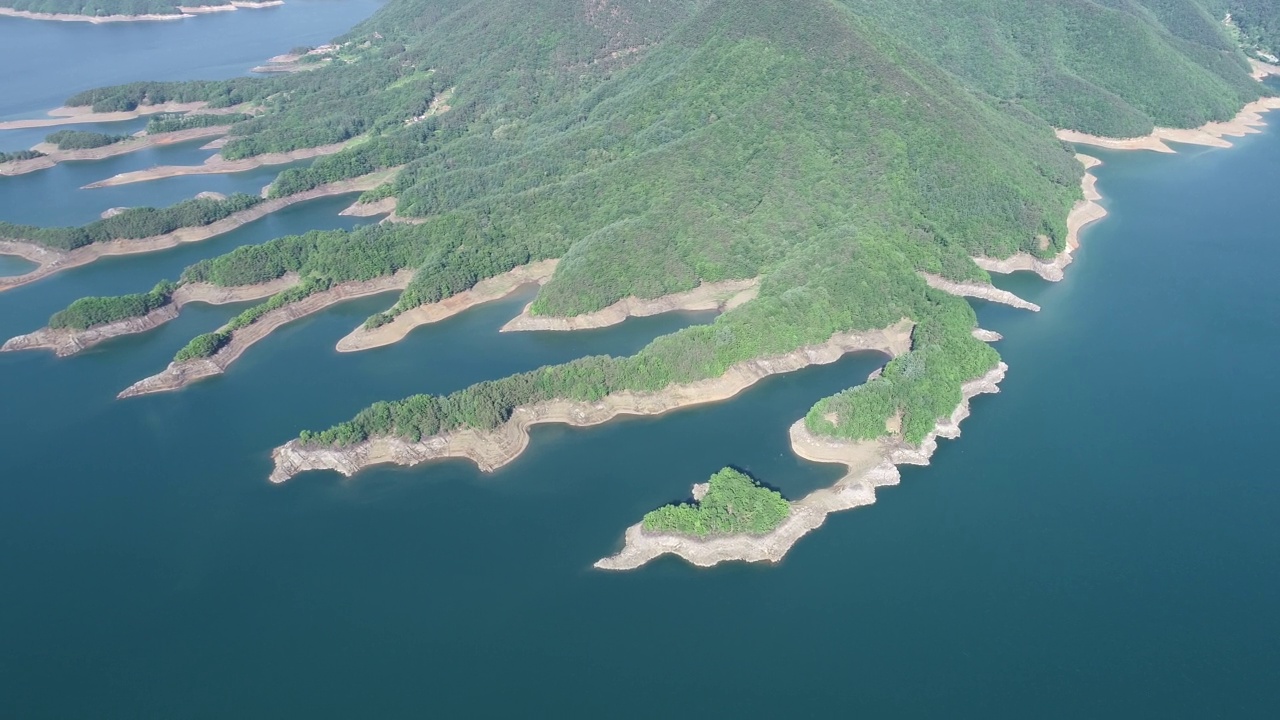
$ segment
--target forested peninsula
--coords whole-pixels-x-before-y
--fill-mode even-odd
[[[991,287],[988,271],[1032,270],[1056,280],[1077,247],[1080,227],[1104,214],[1081,156],[1064,140],[1156,137],[1196,143],[1251,131],[1274,101],[1249,61],[1267,55],[1280,9],[1252,0],[1141,0],[1033,2],[1018,0],[798,0],[743,5],[725,0],[506,0],[390,0],[375,16],[335,41],[322,66],[309,72],[205,82],[138,83],[77,94],[66,105],[95,113],[134,113],[154,107],[256,108],[254,117],[237,123],[221,153],[228,160],[331,146],[341,149],[278,176],[267,200],[384,173],[360,200],[400,221],[275,239],[194,264],[174,283],[244,288],[289,279],[290,285],[216,331],[194,338],[145,392],[175,387],[227,363],[273,327],[369,288],[400,293],[392,307],[367,319],[360,334],[391,326],[390,342],[468,293],[489,298],[513,276],[542,282],[520,324],[572,328],[574,319],[709,288],[751,289],[710,323],[662,336],[631,357],[590,357],[486,382],[448,394],[379,402],[333,428],[307,432],[275,451],[275,481],[324,467],[350,474],[371,464],[463,456],[488,470],[516,457],[536,422],[591,424],[625,413],[646,414],[729,397],[760,378],[870,348],[892,357],[877,377],[817,403],[792,435],[795,448],[852,448],[858,456],[845,483],[813,501],[825,512],[853,506],[901,462],[927,456],[936,436],[951,436],[971,394],[993,391],[1005,369],[961,294],[1030,306]],[[154,311],[152,299],[97,299],[65,311],[82,325]],[[110,237],[93,227],[55,231],[42,242],[51,248]],[[741,559],[777,559],[735,541]],[[803,517],[808,533],[817,514],[791,513],[772,533]],[[355,349],[381,344],[353,333]],[[1204,130],[1171,138],[1167,128]]]
[[[0,0],[0,15],[39,20],[100,23],[115,22],[175,20],[207,13],[271,7],[284,4],[284,0],[184,0],[176,4],[169,0]]]

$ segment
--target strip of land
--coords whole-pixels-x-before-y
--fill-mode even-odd
[[[1102,197],[1096,188],[1096,176],[1087,171],[1103,163],[1100,159],[1077,153],[1076,158],[1084,165],[1086,171],[1081,182],[1084,199],[1075,204],[1068,216],[1065,248],[1049,262],[1024,251],[1002,259],[978,256],[972,259],[978,266],[989,272],[1005,274],[1018,271],[1033,271],[1046,281],[1057,282],[1063,278],[1065,269],[1074,259],[1074,253],[1080,246],[1079,237],[1084,227],[1106,216],[1108,211],[1098,202]]]
[[[242,9],[255,9],[284,5],[284,0],[269,0],[262,2],[246,2],[237,0],[226,5],[186,7],[175,6],[178,12],[169,14],[157,14],[153,13],[130,15],[123,14],[102,16],[93,15],[33,12],[0,7],[0,15],[25,19],[62,22],[78,22],[94,24],[105,24],[125,22],[148,22],[180,20],[204,14]]]
[[[529,311],[531,304],[525,307],[521,314],[504,325],[500,331],[571,331],[600,328],[618,324],[630,317],[642,317],[677,311],[731,310],[755,298],[759,287],[759,278],[704,283],[693,289],[656,298],[644,299],[631,296],[598,311],[570,317],[533,316]]]
[[[61,150],[51,143],[42,143],[31,149],[45,153],[42,157],[0,164],[0,175],[13,176],[48,168],[65,161],[95,161],[142,150],[148,148],[226,135],[230,126],[223,125],[188,129],[164,133],[140,134],[123,141],[95,148],[71,150]]]
[[[247,326],[234,331],[229,342],[212,356],[172,363],[162,372],[137,382],[117,395],[119,399],[180,389],[199,380],[221,374],[251,346],[266,337],[277,328],[345,301],[405,288],[412,277],[412,271],[403,270],[395,274],[366,281],[343,283],[321,292],[310,295],[297,302],[272,310]]]
[[[1169,153],[1177,152],[1165,142],[1171,142],[1220,147],[1231,147],[1232,143],[1225,137],[1239,137],[1260,132],[1258,128],[1266,124],[1262,114],[1280,107],[1280,97],[1266,97],[1245,105],[1232,120],[1225,122],[1211,122],[1194,129],[1156,128],[1151,134],[1136,138],[1108,138],[1067,130],[1056,130],[1057,138],[1067,142],[1090,145],[1117,150],[1147,150]]]
[[[113,338],[146,332],[177,318],[183,305],[191,303],[202,303],[214,305],[265,299],[298,283],[298,275],[290,274],[278,279],[255,285],[226,287],[205,283],[187,283],[175,290],[169,303],[144,315],[83,330],[43,328],[32,333],[14,337],[0,347],[0,352],[28,350],[51,350],[60,358],[73,355]]]
[[[219,155],[215,155],[207,159],[203,164],[188,166],[158,166],[143,170],[121,173],[106,179],[85,185],[83,189],[88,189],[122,185],[174,177],[192,175],[237,173],[273,165],[279,165],[336,153],[348,146],[351,142],[344,142],[335,144],[276,153],[267,153],[237,160],[228,160]]]
[[[940,420],[920,445],[912,446],[895,439],[848,441],[818,437],[809,432],[802,418],[790,427],[793,452],[809,461],[845,464],[847,472],[832,486],[817,490],[791,504],[791,513],[776,529],[764,535],[733,535],[702,540],[684,536],[646,532],[640,522],[625,531],[623,548],[616,554],[596,561],[595,568],[611,570],[633,570],[665,554],[674,554],[697,566],[709,567],[726,561],[779,562],[800,538],[821,526],[829,514],[875,503],[877,488],[900,483],[900,474],[896,466],[902,464],[927,465],[937,446],[937,437],[955,438],[960,435],[959,423],[970,415],[970,400],[978,394],[999,392],[998,384],[1005,376],[1007,365],[1001,363],[984,375],[963,385],[961,402],[948,418]]]
[[[581,427],[603,423],[620,415],[658,415],[677,409],[726,400],[768,376],[793,371],[815,364],[828,364],[851,352],[872,350],[895,356],[910,349],[913,322],[905,319],[886,328],[858,333],[838,333],[824,343],[803,347],[786,354],[755,359],[736,364],[719,377],[685,384],[676,384],[656,392],[618,392],[593,403],[563,400],[555,400],[516,408],[507,422],[491,431],[466,428],[412,442],[396,437],[378,437],[348,448],[306,448],[296,439],[273,451],[275,467],[270,477],[272,482],[283,482],[304,471],[328,469],[350,477],[366,467],[382,464],[413,465],[440,458],[465,458],[474,462],[481,471],[489,472],[514,460],[528,446],[530,426],[546,423],[558,423]]]
[[[0,254],[16,255],[39,264],[37,268],[23,275],[0,278],[0,292],[33,282],[62,271],[90,263],[102,257],[151,252],[170,248],[186,243],[202,241],[231,231],[279,210],[298,203],[320,198],[370,190],[391,178],[399,168],[393,168],[357,178],[326,184],[305,192],[264,201],[254,206],[204,226],[180,228],[169,233],[142,239],[118,240],[91,244],[71,251],[56,250],[20,240],[0,240]]]
[[[517,267],[510,271],[481,281],[470,289],[456,294],[437,302],[417,307],[397,315],[391,322],[372,329],[361,327],[354,330],[337,343],[338,352],[355,352],[390,345],[403,339],[415,328],[444,320],[480,304],[498,300],[511,294],[520,288],[533,283],[541,284],[551,277],[558,262],[552,259]]]
[[[6,121],[0,123],[0,130],[27,129],[79,124],[121,122],[161,113],[192,113],[198,110],[202,114],[228,114],[246,112],[245,106],[240,105],[223,108],[207,108],[207,102],[199,101],[187,103],[172,102],[150,105],[141,105],[132,111],[94,112],[89,106],[68,107],[64,106],[48,111],[49,117]]]
[[[991,302],[1008,305],[1012,307],[1038,312],[1041,308],[1034,303],[1027,301],[1008,291],[1000,289],[988,284],[969,282],[956,282],[931,273],[921,272],[919,274],[929,286],[947,293],[962,297],[982,299]]]

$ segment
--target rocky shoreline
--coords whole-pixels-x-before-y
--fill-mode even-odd
[[[102,257],[152,252],[171,248],[186,243],[202,241],[228,232],[289,206],[314,199],[370,190],[391,178],[399,168],[394,168],[351,179],[328,184],[297,194],[268,200],[204,226],[180,228],[169,233],[148,238],[111,241],[91,244],[71,251],[59,250],[24,241],[0,239],[0,253],[19,256],[39,264],[37,268],[23,275],[0,277],[0,292],[31,283],[62,271],[90,263]]]
[[[790,435],[793,452],[810,461],[845,464],[847,473],[830,487],[817,490],[791,504],[791,514],[775,530],[763,535],[733,535],[702,540],[684,536],[645,532],[640,522],[625,531],[623,547],[619,552],[596,562],[594,568],[609,570],[633,570],[665,554],[673,554],[696,566],[709,567],[728,561],[779,563],[800,538],[821,526],[829,514],[875,503],[877,488],[899,484],[898,464],[927,465],[937,447],[937,438],[957,438],[960,434],[959,424],[970,414],[970,400],[978,394],[997,393],[1008,367],[1001,363],[981,377],[962,385],[962,400],[949,417],[939,421],[920,445],[912,446],[897,440],[849,441],[818,437],[809,432],[802,418],[791,426]]]
[[[929,286],[952,295],[963,297],[980,299],[1034,312],[1039,312],[1040,307],[1034,303],[1027,301],[1008,291],[997,288],[989,284],[970,282],[956,282],[931,273],[919,272]]]
[[[246,111],[243,105],[220,108],[207,108],[208,103],[203,101],[185,103],[170,102],[150,105],[142,105],[130,111],[94,112],[91,107],[85,106],[70,107],[64,106],[48,111],[48,118],[40,118],[4,121],[0,123],[0,130],[27,129],[49,127],[72,124],[121,122],[161,113],[184,113],[191,114],[198,110],[202,114],[230,114]]]
[[[334,154],[348,147],[352,141],[277,153],[268,153],[237,160],[228,160],[219,155],[214,155],[199,165],[182,165],[158,166],[142,170],[121,173],[108,178],[85,185],[82,189],[90,189],[123,185],[182,176],[208,174],[224,174],[242,172],[268,166],[284,164]]]
[[[620,415],[659,415],[676,409],[729,399],[767,376],[794,371],[815,364],[830,364],[850,352],[876,350],[892,357],[909,350],[913,323],[905,319],[886,328],[859,333],[839,333],[824,343],[803,347],[786,354],[750,360],[735,365],[719,377],[669,387],[658,392],[618,392],[594,403],[556,400],[516,408],[507,422],[491,431],[465,428],[413,442],[394,437],[378,437],[348,448],[305,448],[296,439],[273,451],[274,469],[269,479],[277,484],[309,470],[333,470],[349,477],[370,466],[385,464],[412,466],[434,459],[463,458],[473,461],[481,471],[489,472],[516,459],[529,444],[529,428],[536,424],[557,423],[581,427],[603,423]]]
[[[1077,202],[1069,213],[1067,223],[1067,236],[1064,249],[1049,262],[1028,253],[1023,252],[1001,259],[978,256],[973,258],[975,264],[989,272],[1004,274],[1020,271],[1030,271],[1051,282],[1063,280],[1065,268],[1074,261],[1074,252],[1080,247],[1079,236],[1084,227],[1106,216],[1108,211],[1098,202],[1103,198],[1096,188],[1097,178],[1089,170],[1102,164],[1101,160],[1088,155],[1076,154],[1086,171],[1081,180],[1083,200]]]
[[[43,328],[31,333],[14,337],[0,346],[0,353],[27,350],[51,350],[58,357],[71,356],[113,338],[150,331],[178,317],[183,306],[195,302],[214,305],[265,299],[297,283],[298,278],[294,273],[272,281],[256,285],[225,287],[204,283],[194,283],[183,285],[174,291],[169,303],[142,316],[130,318],[82,330]]]
[[[731,310],[755,298],[759,288],[759,278],[734,280],[702,284],[691,290],[650,299],[628,297],[598,311],[570,317],[533,316],[529,311],[532,302],[522,310],[521,314],[504,325],[500,332],[525,331],[570,331],[600,328],[618,324],[630,317],[642,317],[677,311]]]
[[[366,281],[343,283],[266,313],[251,324],[233,332],[230,341],[210,357],[170,363],[164,371],[139,381],[119,393],[118,399],[181,389],[199,380],[221,374],[250,347],[280,327],[301,318],[321,311],[333,305],[350,300],[395,290],[404,290],[412,276],[412,271],[403,270],[393,275]]]
[[[54,146],[42,143],[33,148],[44,153],[42,157],[5,163],[0,163],[0,175],[14,176],[52,167],[60,162],[69,161],[95,161],[142,150],[146,148],[226,135],[229,126],[223,125],[188,129],[165,133],[149,134],[139,134],[127,140],[96,148],[76,150],[59,150]]]
[[[442,321],[480,304],[501,299],[530,284],[541,284],[551,277],[559,261],[552,259],[517,267],[508,272],[481,281],[471,288],[434,303],[417,307],[399,314],[390,322],[373,329],[358,327],[338,342],[336,349],[340,352],[356,352],[393,344],[401,340],[417,327]]]
[[[1225,122],[1210,122],[1198,128],[1186,129],[1165,128],[1157,127],[1148,135],[1135,138],[1107,138],[1069,130],[1056,130],[1056,136],[1063,141],[1119,150],[1148,150],[1167,153],[1177,152],[1165,143],[1171,142],[1219,147],[1231,147],[1232,143],[1225,137],[1239,137],[1260,132],[1259,127],[1266,124],[1261,114],[1280,107],[1280,97],[1265,97],[1245,105],[1233,119]]]

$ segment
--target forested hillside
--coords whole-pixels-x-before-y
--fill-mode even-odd
[[[664,336],[631,358],[588,358],[478,385],[451,395],[381,403],[329,431],[303,434],[308,443],[344,445],[387,433],[415,439],[459,427],[495,427],[517,406],[552,398],[594,400],[620,390],[648,390],[719,375],[735,363],[825,341],[835,333],[884,327],[906,317],[916,323],[912,349],[861,390],[825,402],[837,411],[810,416],[814,431],[867,439],[895,431],[916,442],[960,400],[960,385],[997,364],[997,353],[971,336],[974,315],[964,301],[929,288],[917,273],[926,271],[958,280],[985,280],[970,256],[1054,255],[1065,246],[1067,212],[1080,197],[1081,167],[1052,131],[1055,126],[1111,135],[1141,135],[1157,124],[1187,127],[1228,118],[1263,92],[1210,0],[950,0],[797,0],[744,3],[716,0],[395,0],[342,39],[332,64],[289,76],[194,83],[143,83],[83,93],[68,102],[111,111],[170,100],[255,105],[261,113],[238,123],[224,154],[231,158],[351,140],[354,145],[307,168],[285,171],[270,191],[276,196],[402,164],[397,178],[368,197],[398,197],[398,214],[422,221],[282,238],[196,264],[181,279],[239,286],[299,272],[304,283],[237,318],[242,328],[269,309],[340,283],[414,269],[414,279],[390,313],[369,319],[370,326],[533,260],[563,259],[530,310],[537,315],[573,315],[597,310],[629,295],[655,297],[719,280],[762,277],[759,296],[712,323]],[[195,339],[179,360],[213,354],[228,338],[216,334]],[[140,295],[111,307],[152,307]]]

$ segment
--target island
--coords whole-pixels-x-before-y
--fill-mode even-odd
[[[980,0],[960,8],[923,0],[794,0],[783,3],[483,0],[456,12],[438,0],[390,0],[376,15],[313,55],[304,47],[274,59],[277,73],[215,81],[134,83],[79,93],[46,121],[220,111],[253,114],[235,124],[210,167],[158,168],[149,176],[232,171],[285,158],[314,160],[281,172],[262,197],[190,200],[168,208],[132,209],[81,228],[0,227],[1,249],[54,268],[112,247],[156,249],[335,187],[361,189],[349,214],[388,218],[356,228],[279,237],[194,263],[172,281],[124,297],[81,300],[11,349],[84,346],[89,332],[143,332],[177,311],[184,294],[210,287],[263,299],[218,330],[192,338],[165,368],[125,389],[121,397],[151,396],[221,372],[274,328],[351,298],[394,293],[387,306],[338,343],[343,352],[384,347],[444,317],[533,285],[537,294],[505,330],[570,332],[647,314],[694,308],[718,310],[716,320],[660,336],[630,357],[589,356],[440,393],[375,402],[346,421],[279,439],[270,480],[280,483],[315,469],[352,475],[369,466],[467,457],[486,472],[518,458],[536,424],[593,425],[623,415],[653,415],[732,397],[762,378],[868,351],[886,356],[881,372],[817,402],[791,430],[792,448],[805,458],[847,465],[838,484],[792,502],[776,526],[730,524],[704,537],[698,530],[721,498],[657,511],[676,524],[628,529],[623,552],[600,567],[636,567],[661,550],[699,563],[777,559],[832,512],[870,503],[876,488],[897,482],[897,464],[927,461],[939,437],[954,437],[974,395],[994,391],[1007,369],[969,304],[973,298],[1034,311],[1039,306],[993,284],[992,273],[1029,271],[1055,282],[1082,247],[1082,229],[1106,215],[1091,158],[1078,145],[1171,152],[1184,143],[1224,147],[1257,129],[1280,101],[1259,77],[1272,52],[1280,9],[1252,0],[1156,0],[1101,4]],[[744,479],[725,476],[719,486],[746,492]],[[131,173],[103,184],[148,179]]]

